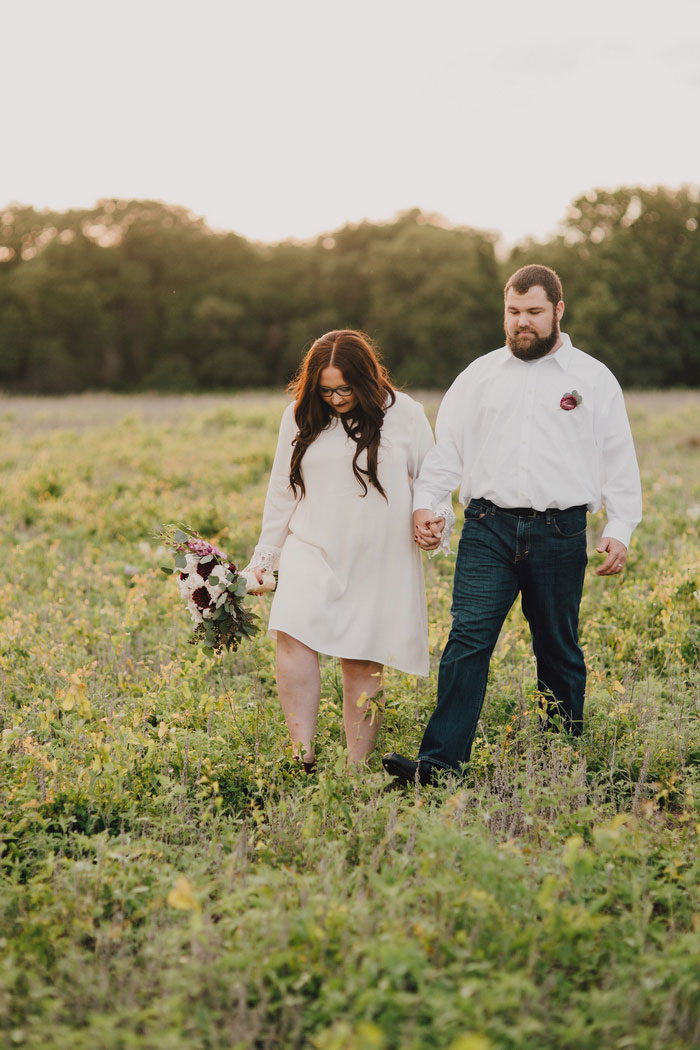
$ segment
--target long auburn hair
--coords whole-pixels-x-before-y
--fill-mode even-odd
[[[386,494],[379,480],[377,471],[378,451],[385,411],[396,399],[394,388],[373,344],[365,333],[353,330],[333,330],[316,340],[306,354],[289,389],[295,399],[295,419],[298,428],[290,464],[290,484],[295,496],[298,489],[303,497],[306,493],[301,467],[305,451],[334,418],[339,417],[346,433],[356,444],[352,463],[353,471],[365,495],[368,491],[367,478],[386,500]],[[347,385],[351,386],[358,402],[349,414],[336,413],[320,393],[321,373],[326,367],[335,367],[341,372]],[[358,466],[358,457],[367,449],[367,469]]]

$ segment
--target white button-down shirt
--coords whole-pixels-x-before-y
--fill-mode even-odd
[[[633,441],[620,385],[606,366],[573,346],[568,336],[562,333],[562,345],[553,353],[532,362],[520,361],[506,346],[478,358],[458,376],[445,395],[436,420],[437,446],[427,454],[414,487],[414,507],[432,510],[459,486],[459,500],[466,505],[471,498],[485,497],[502,508],[526,507],[541,511],[585,505],[593,512],[605,504],[608,521],[603,534],[629,546],[631,533],[642,517],[641,485]],[[560,407],[563,396],[575,392],[580,396],[580,404],[568,411]]]

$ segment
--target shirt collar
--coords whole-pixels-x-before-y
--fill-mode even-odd
[[[573,347],[569,336],[565,333],[561,332],[561,336],[562,344],[555,352],[533,362],[524,362],[515,357],[507,346],[501,349],[505,351],[503,361],[506,365],[512,363],[518,366],[540,365],[547,361],[556,362],[564,371],[568,371],[572,362],[573,354]]]
[[[551,357],[567,372],[572,362],[573,352],[573,347],[570,338],[567,333],[561,333],[562,344]]]

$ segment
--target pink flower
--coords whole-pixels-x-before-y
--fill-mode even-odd
[[[192,537],[187,540],[186,547],[192,552],[200,556],[213,555],[227,562],[226,555],[213,545],[202,539]]]

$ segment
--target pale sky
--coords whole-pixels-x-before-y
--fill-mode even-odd
[[[51,208],[89,207],[100,197],[155,198],[187,207],[213,225],[261,241],[311,237],[363,219],[382,221],[411,206],[442,214],[452,223],[499,231],[506,242],[552,233],[573,197],[599,186],[700,183],[700,0],[530,0],[266,0],[0,0],[2,123],[0,207],[14,201]]]

